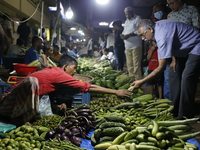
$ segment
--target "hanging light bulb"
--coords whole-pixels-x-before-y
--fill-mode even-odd
[[[67,10],[66,14],[66,18],[69,19],[71,19],[73,16],[73,12],[70,6]]]
[[[97,3],[102,4],[106,4],[110,1],[108,0],[96,0]]]

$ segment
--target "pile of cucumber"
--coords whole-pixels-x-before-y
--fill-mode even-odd
[[[174,129],[173,129],[176,124],[176,128],[177,130],[179,125],[182,128],[180,125],[183,124],[189,125],[189,124],[197,122],[198,118],[192,118],[194,119],[189,119],[177,121],[160,121],[156,122],[155,120],[152,120],[152,124],[151,124],[146,127],[139,126],[129,132],[127,131],[124,132],[119,135],[111,141],[105,141],[99,144],[95,145],[95,150],[146,150],[150,150],[148,149],[155,150],[189,150],[189,149],[193,150],[197,150],[199,148],[198,147],[192,144],[188,143],[183,140],[188,139],[200,134],[200,132],[191,133],[189,134],[185,134],[181,136],[177,136],[177,135]],[[174,125],[170,127],[169,125],[173,125],[172,124]]]

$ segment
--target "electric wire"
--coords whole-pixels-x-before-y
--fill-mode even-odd
[[[26,22],[32,18],[36,13],[42,0],[40,0],[37,5],[35,10],[31,16],[25,20],[24,21],[20,21],[11,19],[8,15],[1,11],[0,12],[1,13],[7,17],[10,21],[15,22],[23,23]]]

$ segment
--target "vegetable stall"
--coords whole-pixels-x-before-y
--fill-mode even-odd
[[[133,90],[133,95],[128,98],[120,97],[108,94],[92,94],[92,98],[89,104],[82,104],[69,109],[61,116],[55,114],[44,116],[38,119],[30,125],[25,125],[5,131],[5,133],[1,133],[0,150],[72,150],[82,150],[86,149],[97,150],[146,150],[150,149],[155,150],[198,150],[198,146],[188,141],[200,135],[200,131],[195,131],[193,128],[193,124],[198,124],[199,118],[176,120],[172,114],[173,107],[170,100],[164,99],[154,100],[151,94],[144,94],[141,89]],[[80,58],[76,73],[91,76],[94,78],[93,83],[105,87],[116,89],[128,89],[132,80],[124,73],[120,71],[116,71],[109,67],[107,63],[103,62],[93,65],[91,64],[91,60],[84,58]]]

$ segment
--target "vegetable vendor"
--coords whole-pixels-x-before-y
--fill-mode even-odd
[[[155,77],[164,70],[166,65],[167,59],[172,58],[172,62],[170,66],[169,73],[169,81],[170,81],[170,74],[175,72],[176,77],[176,81],[173,82],[169,82],[170,93],[170,100],[172,100],[172,105],[174,105],[174,116],[179,119],[183,119],[185,117],[189,118],[193,118],[195,114],[194,113],[194,102],[198,79],[200,72],[200,31],[190,26],[183,23],[174,21],[166,20],[162,20],[155,23],[155,24],[148,19],[144,19],[138,26],[138,33],[143,40],[155,40],[157,44],[158,48],[158,52],[159,66],[151,73],[146,77],[140,80],[135,81],[131,85],[135,88],[139,87],[146,82]]]
[[[71,88],[77,90],[82,93],[91,92],[103,93],[114,94],[118,96],[125,96],[129,97],[133,93],[128,90],[115,90],[106,88],[91,84],[87,82],[81,82],[71,76],[76,72],[77,62],[74,58],[66,54],[62,56],[59,61],[58,67],[52,66],[39,71],[33,73],[25,77],[24,79],[8,88],[8,89],[0,98],[0,116],[5,118],[9,118],[11,124],[21,125],[32,120],[39,112],[39,100],[43,95],[48,94],[63,86]],[[63,102],[63,104],[57,106],[61,110],[66,111],[66,106]]]

